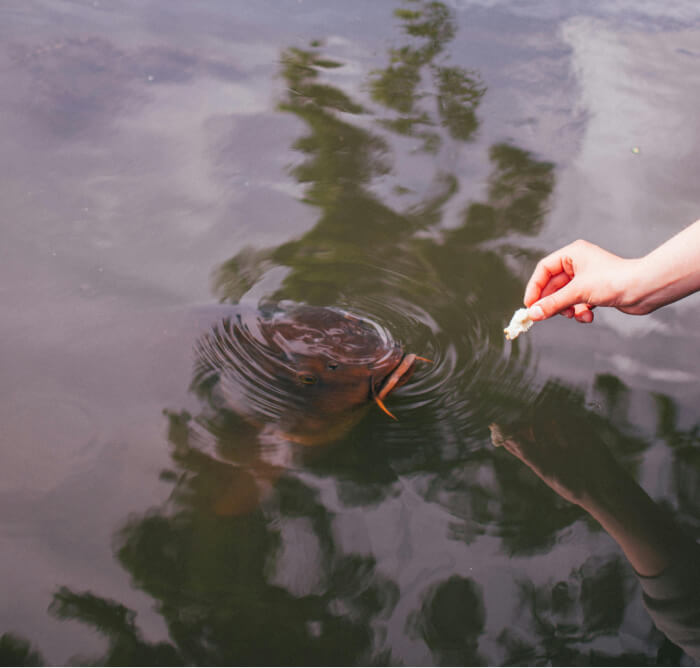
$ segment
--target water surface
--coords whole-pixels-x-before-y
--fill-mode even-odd
[[[699,314],[697,295],[642,319],[599,311],[591,327],[560,320],[539,325],[512,345],[502,335],[538,256],[580,236],[627,257],[643,254],[699,216],[700,13],[694,3],[523,3],[488,1],[379,3],[271,2],[10,2],[0,6],[0,191],[1,423],[0,634],[55,665],[76,661],[134,664],[519,664],[607,662],[654,665],[660,650],[679,660],[647,616],[632,568],[602,529],[489,442],[488,423],[516,419],[555,388],[563,413],[585,411],[618,458],[653,498],[666,504],[691,535],[698,536]],[[434,359],[387,401],[398,422],[375,409],[334,443],[289,466],[260,505],[242,517],[216,513],[217,491],[227,487],[230,467],[212,453],[225,445],[233,462],[257,437],[193,385],[193,309],[238,301],[287,301],[344,309],[377,322],[412,352]]]

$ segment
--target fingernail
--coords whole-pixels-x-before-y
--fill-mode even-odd
[[[528,316],[533,320],[539,320],[544,319],[544,313],[542,309],[539,305],[533,305],[528,310]]]

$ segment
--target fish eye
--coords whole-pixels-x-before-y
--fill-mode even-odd
[[[317,377],[311,374],[303,373],[299,375],[299,378],[302,383],[307,385],[311,385],[315,384],[317,381]]]
[[[329,362],[327,365],[327,367],[331,370],[336,370],[338,367],[339,366],[337,362]]]

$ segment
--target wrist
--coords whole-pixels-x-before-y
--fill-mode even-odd
[[[659,269],[648,255],[643,257],[625,260],[625,272],[623,272],[623,284],[620,291],[617,307],[628,313],[641,315],[648,313],[659,306],[654,304],[654,297],[660,286],[661,277],[657,274]]]

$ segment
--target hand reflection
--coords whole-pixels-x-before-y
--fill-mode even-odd
[[[600,440],[596,438],[587,422],[581,419],[573,419],[568,414],[566,425],[556,420],[541,417],[535,421],[508,429],[496,424],[490,424],[491,438],[494,445],[505,449],[524,463],[555,492],[568,501],[578,505],[588,511],[597,504],[604,504],[619,482],[620,477],[626,475]]]
[[[492,443],[498,447],[502,447],[523,462],[554,491],[565,499],[580,506],[595,518],[619,545],[638,576],[644,592],[644,602],[658,628],[696,660],[700,661],[700,547],[683,533],[671,517],[645,493],[614,459],[591,424],[584,415],[572,420],[568,414],[566,420],[540,415],[530,423],[507,428],[496,424],[490,425]]]

